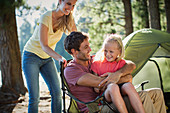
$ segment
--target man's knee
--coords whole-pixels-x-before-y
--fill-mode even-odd
[[[153,98],[163,98],[163,93],[161,89],[159,88],[154,88],[146,90],[152,99]]]
[[[152,103],[153,103],[158,100],[161,100],[159,101],[163,100],[163,94],[161,89],[159,88],[151,88],[153,89],[148,89],[143,91],[139,91],[138,93],[142,101],[142,102],[147,101],[152,101]]]

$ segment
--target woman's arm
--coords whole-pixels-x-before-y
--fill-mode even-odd
[[[49,31],[48,27],[43,24],[40,24],[40,44],[44,52],[45,52],[50,56],[54,58],[56,60],[62,60],[62,56],[57,53],[52,49],[48,46],[48,29]]]

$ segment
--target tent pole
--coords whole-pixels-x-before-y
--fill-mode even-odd
[[[158,70],[160,81],[161,88],[164,94],[163,82],[161,74],[160,68],[157,62],[154,60],[149,59],[149,61],[150,61],[154,62]]]

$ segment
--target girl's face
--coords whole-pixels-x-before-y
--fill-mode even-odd
[[[118,47],[118,43],[114,41],[115,42],[107,42],[104,47],[104,55],[107,61],[111,62],[116,60],[116,59],[119,55],[120,57],[121,51]]]
[[[66,15],[69,15],[71,11],[73,11],[75,5],[77,1],[78,0],[59,0],[60,3],[59,8],[62,12],[63,13]]]

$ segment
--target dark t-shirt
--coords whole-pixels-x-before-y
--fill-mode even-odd
[[[90,68],[88,67],[86,67],[76,63],[73,59],[67,66],[64,71],[64,75],[69,86],[71,92],[75,97],[84,102],[88,102],[94,100],[98,95],[98,94],[94,92],[93,87],[90,87],[77,85],[77,81],[78,81],[80,77],[88,73],[91,73]],[[87,113],[88,111],[88,109],[84,104],[78,103],[78,106],[80,110],[84,113]],[[91,64],[89,61],[89,67],[90,65]]]

